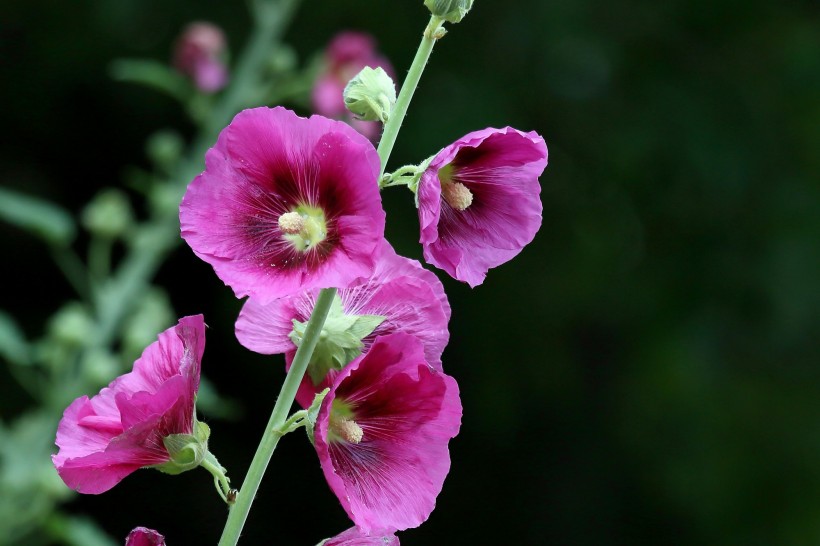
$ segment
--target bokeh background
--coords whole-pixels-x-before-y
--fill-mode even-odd
[[[428,523],[400,535],[403,545],[469,544],[584,545],[659,544],[690,545],[820,545],[820,30],[820,9],[815,1],[713,0],[602,0],[493,2],[478,0],[472,13],[437,45],[399,138],[390,166],[418,162],[472,129],[509,125],[545,136],[551,160],[541,180],[545,219],[539,234],[517,259],[490,272],[485,284],[473,290],[441,275],[453,307],[450,344],[444,355],[445,369],[459,380],[464,406],[463,431],[451,444],[452,470]],[[176,102],[148,88],[111,81],[107,69],[117,57],[168,59],[176,35],[189,20],[210,20],[223,26],[236,56],[251,29],[244,3],[196,0],[40,0],[0,3],[0,185],[51,200],[77,213],[103,186],[122,186],[130,171],[148,168],[144,142],[155,130],[171,127],[189,138],[194,129]],[[211,447],[237,483],[242,481],[283,376],[281,357],[260,357],[241,348],[232,333],[240,302],[187,247],[179,247],[159,271],[156,282],[166,289],[178,316],[203,312],[210,327],[203,371],[236,409],[234,419],[204,415],[213,432]],[[171,545],[216,544],[226,513],[206,473],[198,470],[174,477],[141,470],[104,495],[73,498],[64,510],[91,517],[117,541],[137,524],[159,529]],[[348,520],[325,484],[315,454],[301,434],[293,434],[277,450],[243,535],[243,544],[313,544],[348,527]],[[421,1],[390,2],[305,2],[285,36],[300,63],[308,62],[339,29],[359,29],[372,33],[401,75],[408,68],[427,17]],[[5,224],[0,227],[3,286],[0,307],[15,316],[28,337],[40,336],[50,315],[74,294],[36,238]],[[408,192],[395,188],[384,192],[389,238],[402,254],[421,259],[415,212]],[[0,421],[11,423],[35,404],[0,362]],[[43,544],[33,535],[19,544]]]

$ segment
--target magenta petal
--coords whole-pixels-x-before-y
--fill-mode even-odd
[[[461,417],[461,405],[455,379],[428,366],[424,360],[423,347],[420,341],[406,334],[393,334],[378,338],[366,355],[352,362],[340,371],[318,414],[315,431],[315,446],[327,481],[351,519],[362,532],[401,530],[418,526],[429,517],[450,466],[448,441],[458,433]],[[349,406],[354,420],[364,433],[359,443],[339,439],[329,440],[328,433],[334,400]]]
[[[264,302],[309,288],[346,287],[371,274],[374,267],[374,251],[383,237],[385,218],[378,189],[379,158],[372,144],[345,124],[317,116],[305,120],[282,108],[257,108],[239,113],[231,124],[221,132],[216,145],[206,154],[206,171],[191,182],[180,206],[182,236],[198,256],[213,266],[216,273],[240,297],[250,295]],[[326,237],[307,251],[296,250],[279,229],[278,220],[281,215],[303,205],[321,210],[326,222]]]
[[[512,259],[533,239],[541,224],[540,176],[547,164],[547,148],[542,138],[534,132],[526,133],[508,127],[503,129],[487,129],[468,134],[438,153],[421,177],[418,190],[420,228],[425,260],[444,270],[453,277],[474,287],[482,283],[488,270]],[[452,181],[462,183],[472,194],[472,202],[464,211],[453,208],[442,196],[439,170],[447,166],[452,169]]]
[[[321,543],[320,546],[400,546],[399,539],[393,533],[375,532],[367,535],[357,528],[353,527]]]
[[[126,540],[126,546],[165,546],[165,537],[156,531],[143,527],[138,527],[130,532]]]
[[[200,374],[200,364],[204,349],[205,326],[202,315],[181,318],[177,325],[160,334],[158,340],[149,346],[135,363],[133,371],[118,378],[91,399],[85,396],[76,399],[65,411],[58,427],[56,441],[60,451],[51,457],[59,474],[67,485],[78,492],[96,494],[108,490],[129,474],[141,467],[162,464],[170,459],[161,439],[170,434],[191,433],[193,429],[194,405]]]

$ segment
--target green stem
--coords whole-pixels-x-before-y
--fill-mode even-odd
[[[388,159],[391,153],[411,100],[438,37],[438,31],[442,28],[443,20],[433,15],[425,30],[419,47],[413,60],[406,79],[401,89],[395,105],[387,121],[377,150],[381,161],[381,169],[379,180],[384,175]]]
[[[305,334],[287,374],[261,441],[258,447],[235,503],[230,510],[222,536],[218,546],[232,546],[236,545],[267,466],[282,434],[282,428],[287,420],[287,415],[293,403],[299,386],[306,371],[308,363],[317,343],[330,308],[337,292],[335,288],[321,289],[306,329]]]

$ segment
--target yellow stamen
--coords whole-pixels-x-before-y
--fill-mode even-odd
[[[467,209],[471,204],[473,200],[473,195],[467,187],[460,182],[448,182],[442,184],[442,195],[445,201],[453,208],[460,211]]]
[[[289,212],[281,215],[278,220],[278,224],[281,231],[286,234],[292,235],[300,233],[305,224],[304,220],[301,214],[297,212]]]

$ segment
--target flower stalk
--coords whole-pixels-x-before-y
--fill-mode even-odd
[[[384,131],[378,146],[377,151],[381,160],[381,169],[379,179],[384,175],[387,163],[410,102],[434,47],[436,41],[444,35],[443,24],[444,20],[436,16],[432,16],[425,30],[419,47],[413,60],[406,79],[402,86],[394,107],[388,120],[384,127]]]
[[[337,292],[335,288],[321,289],[312,314],[305,331],[305,335],[284,381],[263,436],[252,461],[240,492],[236,497],[236,501],[230,510],[222,536],[218,546],[235,546],[238,540],[263,476],[288,420],[287,415],[295,399],[298,388],[306,371],[309,360],[317,343],[329,311]]]

